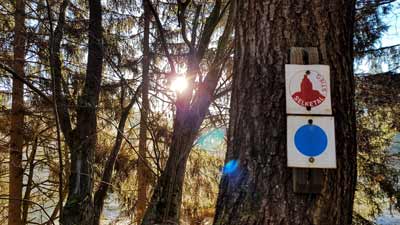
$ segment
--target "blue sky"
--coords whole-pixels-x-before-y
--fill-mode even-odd
[[[385,34],[382,39],[382,46],[389,46],[393,45],[400,44],[400,4],[396,4],[398,5],[395,5],[392,13],[387,16],[384,20],[390,26],[389,30]]]
[[[380,42],[376,44],[376,48],[396,45],[400,45],[400,1],[396,1],[398,2],[393,3],[393,8],[390,14],[387,15],[383,20],[389,27],[388,31],[384,33]],[[366,73],[387,72],[389,69],[387,64],[381,64],[381,71],[371,71],[371,63],[368,59],[364,58],[363,60],[356,62],[355,68],[355,74]]]

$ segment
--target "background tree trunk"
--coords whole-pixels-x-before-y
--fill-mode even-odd
[[[188,72],[193,75],[188,80],[189,84],[187,89],[178,94],[176,102],[176,114],[174,120],[172,139],[169,151],[169,156],[165,168],[162,172],[158,180],[151,198],[150,203],[143,218],[142,225],[165,224],[175,224],[179,223],[183,184],[184,180],[187,161],[194,141],[211,103],[214,98],[214,93],[221,73],[222,61],[229,53],[227,48],[233,27],[233,13],[235,4],[231,4],[229,8],[229,15],[224,28],[223,34],[219,39],[215,57],[210,70],[204,78],[195,94],[193,94],[193,83],[195,75],[198,73],[199,64],[205,53],[210,41],[214,30],[223,14],[221,13],[222,1],[215,1],[215,5],[206,22],[197,49],[190,51],[190,56],[188,59]]]
[[[27,162],[29,166],[26,185],[25,187],[25,191],[23,199],[22,214],[22,218],[23,224],[27,224],[28,220],[28,216],[30,203],[29,201],[30,199],[33,186],[33,178],[35,166],[35,163],[34,163],[36,155],[38,144],[38,138],[37,135],[34,139],[32,146],[31,152]]]
[[[182,112],[178,111],[174,123],[174,129],[170,151],[170,155],[167,161],[166,166],[160,177],[156,186],[149,206],[142,222],[142,225],[165,224],[174,224],[179,222],[180,210],[182,198],[182,190],[187,160],[194,140],[203,119],[205,112],[200,118],[192,112]]]
[[[127,118],[128,118],[129,112],[134,103],[136,98],[134,98],[131,103],[126,107],[121,115],[121,118],[117,130],[116,140],[113,147],[112,151],[106,162],[102,176],[101,182],[94,196],[94,206],[95,212],[93,225],[100,225],[101,215],[103,210],[104,204],[105,199],[111,182],[112,176],[114,169],[115,163],[117,159],[119,151],[120,151],[123,138],[123,133],[125,126]]]
[[[122,110],[120,121],[117,130],[116,139],[111,153],[106,162],[102,176],[102,178],[98,188],[94,196],[94,216],[93,225],[100,225],[102,210],[103,212],[104,202],[111,182],[115,164],[121,147],[124,135],[124,130],[130,111],[134,104],[137,100],[137,95],[140,89],[140,85],[131,100],[129,104],[124,108]]]
[[[66,225],[87,224],[93,224],[94,212],[92,195],[93,185],[93,171],[94,153],[96,148],[97,136],[97,124],[96,109],[98,104],[102,74],[103,49],[102,20],[102,9],[100,0],[89,0],[89,6],[90,12],[88,37],[89,37],[88,59],[84,89],[78,100],[77,113],[77,125],[72,135],[71,159],[71,172],[69,180],[69,191],[67,201],[64,207],[62,219],[62,224]]]
[[[10,144],[10,156],[9,169],[10,173],[9,180],[9,190],[8,223],[10,225],[21,225],[23,224],[21,212],[22,206],[23,169],[22,162],[22,156],[24,140],[24,101],[23,97],[24,87],[23,82],[13,77],[12,98]],[[19,76],[24,77],[25,47],[26,38],[25,35],[25,4],[24,0],[17,0],[15,3],[15,12],[14,19],[15,23],[14,32],[14,70]]]
[[[140,123],[139,144],[139,153],[144,160],[138,160],[137,174],[138,182],[137,204],[136,211],[136,216],[137,224],[140,224],[144,214],[146,208],[147,202],[147,190],[149,186],[149,181],[148,177],[150,172],[149,172],[145,162],[146,158],[147,150],[147,133],[148,125],[147,121],[150,108],[149,105],[149,77],[150,55],[149,43],[150,25],[150,18],[151,14],[148,3],[147,1],[143,1],[144,11],[144,26],[143,49],[142,74],[142,103]]]
[[[227,224],[275,224],[306,225],[310,224],[337,225],[351,224],[353,202],[356,180],[356,153],[353,66],[352,49],[354,2],[345,0],[279,1],[247,0],[237,2],[236,40],[235,61],[228,141],[227,161],[238,160],[239,166],[235,173],[224,175],[221,182],[214,224],[218,225]],[[321,58],[321,64],[329,64],[331,71],[333,113],[335,117],[336,139],[337,165],[336,170],[324,170],[325,177],[321,194],[294,194],[292,184],[292,169],[286,167],[286,125],[284,65],[289,62],[289,49],[294,46],[303,47],[317,47]]]

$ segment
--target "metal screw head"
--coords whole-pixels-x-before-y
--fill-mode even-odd
[[[316,160],[312,157],[310,157],[309,160],[310,163],[314,163],[315,161]]]

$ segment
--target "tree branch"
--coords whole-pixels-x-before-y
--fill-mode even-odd
[[[151,2],[151,0],[145,0],[145,1],[148,5],[152,13],[155,18],[157,27],[160,33],[161,42],[162,46],[167,58],[169,65],[170,65],[171,73],[174,74],[176,73],[174,62],[172,58],[168,49],[167,43],[165,37],[165,32],[157,12],[156,11]]]
[[[213,8],[211,12],[209,17],[207,19],[200,39],[198,44],[197,51],[197,58],[199,59],[203,58],[203,57],[208,46],[212,35],[221,17],[220,13],[222,5],[222,1],[220,0],[216,0]]]
[[[193,38],[192,41],[189,41],[186,33],[186,26],[185,15],[186,9],[190,2],[190,0],[183,2],[180,0],[178,0],[178,16],[177,14],[179,24],[182,28],[181,29],[181,34],[185,43],[187,44],[191,52],[194,50],[194,46],[192,44]]]
[[[6,65],[0,62],[0,69],[2,69],[9,73],[10,74],[16,79],[22,82],[26,85],[33,91],[43,98],[44,99],[49,103],[52,104],[53,102],[46,94],[37,88],[31,83],[18,74],[12,69]]]
[[[362,51],[358,52],[358,54],[365,54],[375,52],[381,51],[393,48],[400,47],[400,44],[396,44],[396,45],[387,46],[375,49],[369,49]]]

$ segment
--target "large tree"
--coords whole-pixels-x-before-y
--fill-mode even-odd
[[[353,41],[354,1],[340,0],[335,1],[321,0],[277,1],[248,0],[237,1],[235,48],[235,60],[230,117],[231,118],[228,136],[228,148],[226,161],[237,160],[239,165],[234,173],[224,175],[221,182],[214,224],[281,224],[300,225],[311,224],[338,225],[351,224],[353,202],[356,180],[356,152],[353,65],[352,51]],[[301,47],[317,47],[320,57],[320,63],[329,65],[331,74],[333,115],[335,115],[336,141],[337,169],[324,171],[323,188],[321,194],[297,194],[293,192],[292,177],[292,169],[286,166],[286,122],[284,65],[289,63],[289,49],[294,46]]]
[[[62,130],[71,153],[71,168],[69,180],[68,197],[64,207],[61,219],[61,223],[65,225],[84,224],[93,224],[94,212],[92,193],[94,184],[93,179],[94,153],[96,149],[97,137],[97,110],[101,85],[103,61],[104,52],[103,47],[102,8],[100,0],[89,0],[89,14],[90,12],[88,35],[88,57],[86,70],[85,83],[81,94],[78,98],[76,114],[76,128],[72,129],[71,121],[68,111],[65,107],[65,100],[60,92],[60,78],[61,74],[54,74],[54,79],[56,79],[56,88],[60,121]]]
[[[21,215],[22,203],[23,176],[24,170],[22,164],[22,157],[24,141],[23,131],[24,133],[24,101],[23,97],[24,89],[24,85],[19,79],[13,78],[12,99],[12,108],[10,138],[10,154],[9,169],[10,173],[9,180],[9,198],[10,196],[8,211],[8,225],[22,225],[23,223]],[[25,1],[21,0],[17,0],[15,6],[15,13],[14,17],[15,21],[14,33],[14,70],[19,76],[24,77],[25,51],[25,44],[26,40],[25,35]]]
[[[149,44],[150,34],[150,23],[151,15],[149,6],[147,1],[143,1],[144,12],[143,16],[144,22],[143,51],[142,72],[142,104],[140,121],[139,146],[139,153],[143,159],[138,161],[137,175],[138,181],[138,185],[137,202],[136,213],[137,223],[140,224],[147,205],[147,190],[149,186],[148,178],[149,174],[148,168],[146,167],[147,141],[148,117],[150,108],[149,101],[149,85],[150,81],[149,77],[150,55],[150,48]]]

